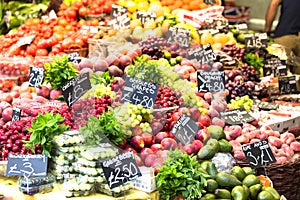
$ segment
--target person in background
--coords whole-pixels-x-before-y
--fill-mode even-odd
[[[265,21],[265,32],[270,33],[272,28],[272,25],[277,13],[279,7],[281,6],[280,13],[279,21],[275,30],[274,35],[274,39],[275,43],[282,45],[288,48],[287,50],[288,56],[291,49],[296,56],[300,57],[300,0],[271,0],[266,14]]]

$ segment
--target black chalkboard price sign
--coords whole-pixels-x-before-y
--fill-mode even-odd
[[[67,105],[70,107],[81,97],[89,90],[91,89],[91,85],[89,77],[89,73],[83,73],[85,74],[81,74],[75,78],[69,81],[61,90],[65,100],[66,100]]]
[[[225,89],[225,75],[224,71],[204,71],[198,70],[197,73],[197,78],[198,92],[215,92],[224,91]]]
[[[170,27],[168,30],[167,37],[167,41],[168,43],[172,43],[176,42],[179,43],[180,46],[185,47],[189,47],[190,31],[189,29],[185,29],[181,28]]]
[[[189,59],[195,59],[201,64],[205,64],[215,60],[216,58],[216,57],[212,49],[210,44],[207,45],[201,46],[200,46],[193,49],[189,51],[188,50],[188,55]]]
[[[124,89],[122,93],[121,101],[123,102],[127,102],[132,103],[136,105],[140,104],[145,108],[151,109],[153,108],[158,90],[158,86],[152,83],[150,83],[135,79],[131,77],[127,76],[125,82]]]
[[[278,85],[280,94],[288,94],[297,93],[296,78],[296,76],[289,76],[287,77],[279,77],[278,81]]]
[[[146,21],[151,20],[155,21],[156,19],[156,13],[143,11],[139,11],[135,14],[137,15],[137,19],[139,19],[143,25],[144,24],[145,24]]]
[[[276,162],[276,160],[271,150],[268,142],[266,141],[268,140],[264,140],[251,144],[244,145],[243,144],[242,149],[249,163],[252,168],[256,168],[261,166],[265,166],[274,162]]]
[[[30,69],[29,81],[29,85],[30,87],[34,87],[39,88],[41,85],[43,81],[44,77],[44,69],[42,68],[35,67],[31,66]]]
[[[133,152],[129,152],[123,153],[116,156],[116,157],[105,160],[101,163],[105,177],[110,188],[112,189],[142,176],[142,175],[138,166],[135,159]]]
[[[191,119],[189,115],[183,114],[175,123],[171,131],[175,136],[178,140],[184,144],[188,144],[191,143],[194,138],[196,134],[199,129],[199,127],[196,123],[196,122]]]
[[[112,9],[110,13],[110,17],[113,19],[117,17],[128,13],[128,9],[126,7],[120,6],[113,4],[112,7]]]
[[[75,64],[79,64],[81,62],[81,58],[78,52],[75,52],[68,54],[68,58],[69,62],[73,62]]]
[[[252,116],[242,107],[243,108],[241,108],[230,110],[223,112],[220,113],[222,117],[225,121],[226,123],[232,125],[236,125],[245,123],[254,121],[256,119]]]
[[[246,48],[259,48],[257,49],[263,48],[267,48],[268,44],[267,38],[267,34],[265,33],[256,33],[252,34],[245,34],[245,42]]]
[[[204,0],[204,3],[208,5],[212,5],[216,4],[216,1],[214,0]]]
[[[270,76],[272,75],[273,77],[286,76],[287,74],[287,68],[284,62],[278,59],[273,59],[271,60],[267,60],[263,67],[263,75],[266,76]]]
[[[21,112],[22,112],[21,108],[17,107],[13,107],[12,116],[12,122],[15,121],[19,121],[21,117]]]
[[[33,176],[46,176],[47,173],[48,157],[47,155],[43,154],[30,155],[30,154],[25,155],[17,154],[9,154],[6,172],[6,176],[24,176],[28,177]]]

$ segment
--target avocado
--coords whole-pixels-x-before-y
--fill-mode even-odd
[[[246,176],[246,174],[243,169],[239,166],[234,166],[231,170],[231,174],[238,178],[240,181],[244,181],[243,180]]]
[[[200,160],[209,160],[214,157],[215,153],[218,152],[219,146],[219,144],[217,140],[211,138],[207,141],[206,145],[201,148],[197,155]]]
[[[229,190],[225,189],[217,189],[215,190],[215,194],[217,198],[218,199],[231,199],[231,194]]]
[[[238,185],[239,186],[235,186],[232,190],[231,192],[231,196],[232,196],[234,200],[246,200],[245,195],[244,188],[242,186]]]
[[[248,175],[243,179],[242,184],[248,187],[249,187],[256,184],[261,184],[260,180],[256,175],[250,174]]]
[[[219,143],[219,152],[228,153],[232,151],[232,146],[226,139],[222,139],[218,141]]]
[[[242,168],[246,174],[246,175],[253,174],[255,175],[256,173],[256,171],[250,167],[242,167]]]
[[[216,199],[216,196],[214,194],[208,193],[204,195],[201,199],[201,200],[205,200]]]
[[[249,187],[250,194],[250,198],[253,200],[256,200],[257,198],[258,193],[262,190],[262,185],[260,184],[256,184]]]
[[[228,187],[234,187],[238,185],[242,185],[241,181],[240,181],[234,176],[225,172],[219,172],[216,176],[216,180],[219,186]]]
[[[225,139],[226,137],[225,133],[222,127],[217,125],[211,125],[207,127],[207,129],[209,132],[212,138],[217,139],[215,140]]]
[[[268,186],[266,186],[262,187],[263,192],[264,191],[269,191],[267,192],[271,193],[275,200],[279,200],[280,198],[280,196],[276,189],[272,187]]]
[[[207,179],[207,190],[206,188],[207,192],[214,193],[215,191],[218,187],[218,183],[213,179]]]
[[[218,172],[216,167],[214,163],[212,162],[210,162],[207,167],[207,171],[210,176],[214,179],[215,179]]]
[[[275,199],[271,193],[267,191],[262,191],[258,194],[257,199],[258,200],[275,200]]]

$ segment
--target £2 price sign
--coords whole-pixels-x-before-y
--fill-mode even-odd
[[[184,114],[183,114],[174,125],[171,131],[175,136],[178,140],[184,144],[188,144],[191,143],[194,138],[196,134],[199,129],[199,127],[188,115]]]
[[[250,122],[255,120],[255,118],[248,113],[244,108],[243,106],[242,108],[241,108],[230,110],[223,112],[220,113],[223,118],[224,118],[226,123],[232,125],[236,125],[245,123]]]
[[[264,140],[251,144],[244,145],[243,144],[242,149],[249,163],[252,168],[256,168],[262,166],[263,166],[276,162],[276,160],[270,148],[269,143],[265,140]]]
[[[201,64],[205,64],[215,60],[216,58],[216,57],[210,45],[210,44],[202,46],[193,49],[189,51],[188,50],[188,55],[189,59],[195,59]]]
[[[44,69],[42,68],[35,67],[31,66],[30,69],[29,82],[29,86],[32,87],[36,87],[36,88],[40,87],[43,81],[44,77]]]
[[[9,154],[8,159],[7,169],[6,172],[6,176],[23,176],[27,177],[32,176],[46,176],[47,172],[48,158],[48,156],[43,154],[30,155],[30,154],[25,155],[17,154]]]
[[[61,89],[62,91],[62,93],[66,101],[68,106],[70,107],[82,96],[90,89],[91,89],[91,85],[89,77],[89,73],[83,73],[85,74],[81,74],[75,78],[71,80]]]
[[[79,64],[81,62],[81,58],[78,52],[75,52],[68,54],[68,60],[69,62],[73,62],[75,64]]]
[[[158,87],[154,84],[135,79],[128,76],[127,75],[125,82],[124,89],[122,93],[121,101],[124,102],[128,102],[136,105],[140,104],[141,105],[145,108],[151,109],[153,108],[156,97],[158,91]]]
[[[126,183],[135,179],[141,176],[143,176],[142,175],[138,166],[135,160],[133,152],[130,151],[119,155],[113,158],[108,159],[103,161],[102,164],[103,171],[108,184],[111,189],[112,189]]]
[[[225,89],[225,72],[223,71],[204,71],[198,70],[197,73],[197,78],[198,92],[215,92],[224,91]]]

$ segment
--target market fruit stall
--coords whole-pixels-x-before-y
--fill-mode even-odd
[[[0,37],[0,180],[0,194],[15,199],[177,199],[222,199],[261,200],[298,199],[300,191],[297,186],[300,180],[300,145],[299,138],[300,108],[297,102],[299,89],[298,75],[290,73],[290,58],[285,55],[284,47],[272,44],[266,34],[247,30],[246,24],[229,26],[228,21],[222,14],[224,9],[219,2],[178,1],[174,4],[170,1],[86,1],[62,3],[56,17],[29,18],[16,29]]]

